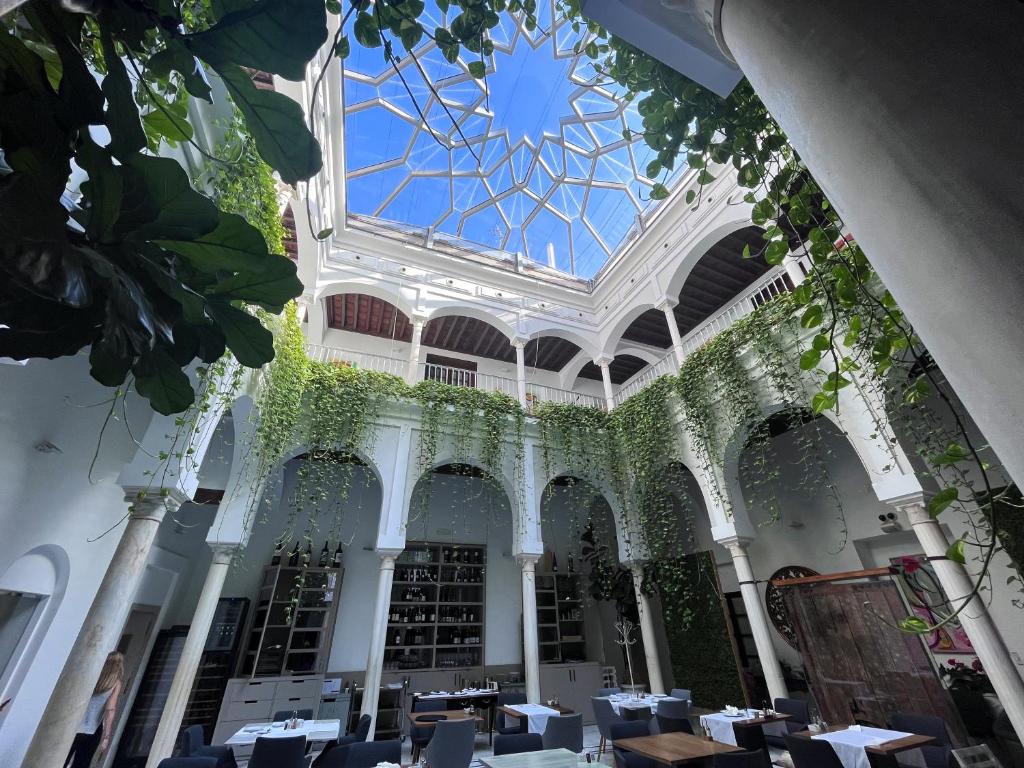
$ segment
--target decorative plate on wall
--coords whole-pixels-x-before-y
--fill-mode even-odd
[[[785,606],[782,590],[772,585],[773,580],[799,578],[820,575],[815,571],[807,567],[796,565],[791,565],[780,568],[769,577],[765,595],[765,602],[768,615],[775,628],[791,647],[797,649],[796,633],[791,624]]]

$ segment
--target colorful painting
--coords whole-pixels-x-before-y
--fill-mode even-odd
[[[939,623],[953,611],[932,567],[924,555],[893,558],[891,562],[898,572],[897,581],[914,614],[920,617],[931,625]],[[940,656],[955,654],[974,656],[974,649],[960,623],[954,619],[927,636],[926,641],[933,654]]]

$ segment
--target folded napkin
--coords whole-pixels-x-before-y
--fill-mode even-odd
[[[858,724],[854,724],[856,725],[850,725],[847,730],[852,731],[859,732],[862,730],[862,726]]]

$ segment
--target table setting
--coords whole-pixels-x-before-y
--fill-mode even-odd
[[[224,743],[231,746],[247,746],[255,744],[257,738],[288,738],[298,736],[303,736],[309,741],[327,741],[338,738],[340,731],[340,720],[296,720],[294,727],[289,727],[293,721],[282,721],[246,724]]]
[[[840,729],[829,729],[825,732],[811,733],[810,738],[829,741],[844,768],[869,768],[871,764],[866,749],[886,745],[915,735],[911,733],[857,725],[853,725]],[[925,766],[923,754],[914,746],[905,751],[900,749],[900,765]]]
[[[770,735],[783,736],[788,733],[784,716],[779,716],[769,710],[747,709],[728,705],[718,713],[705,714],[700,716],[699,721],[706,734],[715,741],[736,746],[736,739],[733,726],[737,723],[743,724],[748,721],[757,720],[763,720],[762,728],[765,734]]]
[[[662,700],[676,700],[669,696],[663,695],[645,694],[638,696],[634,694],[626,693],[614,694],[608,697],[615,713],[620,715],[622,709],[638,709],[649,708],[653,714],[656,714],[658,702]]]

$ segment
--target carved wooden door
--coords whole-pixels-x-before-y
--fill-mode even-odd
[[[884,727],[892,712],[901,711],[937,715],[947,723],[955,744],[966,745],[966,733],[959,715],[950,697],[939,681],[920,638],[900,631],[895,625],[908,612],[894,584],[888,581],[852,583],[823,583],[785,587],[786,604],[795,630],[809,680],[823,718],[830,723],[851,723],[859,721]]]

